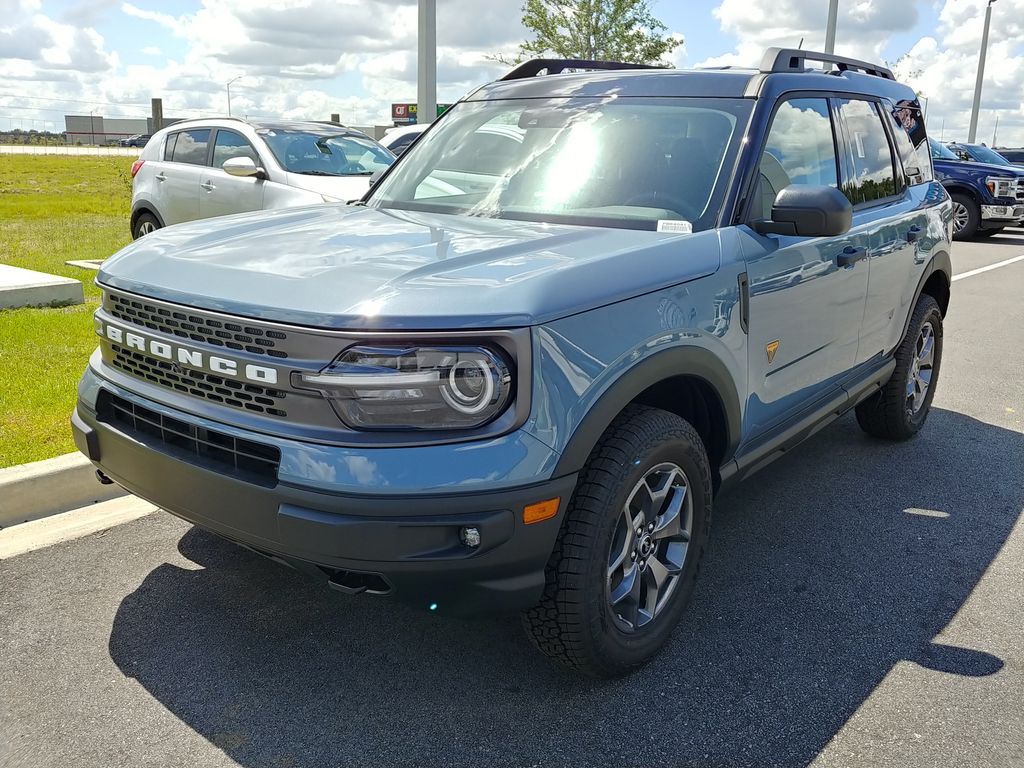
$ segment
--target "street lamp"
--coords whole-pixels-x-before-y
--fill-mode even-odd
[[[988,43],[992,6],[996,0],[988,0],[985,16],[982,40],[974,96],[968,139],[968,143],[974,143],[976,138],[985,65]]]
[[[226,83],[227,99],[227,111],[229,118],[231,115],[231,92],[230,90],[231,84],[244,77],[244,75],[240,75],[230,80]]]

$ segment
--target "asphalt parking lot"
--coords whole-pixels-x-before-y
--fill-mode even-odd
[[[1024,751],[1024,260],[955,281],[935,406],[923,434],[909,443],[891,446],[868,439],[848,416],[717,503],[710,550],[690,610],[661,658],[630,678],[607,683],[579,679],[547,662],[529,648],[514,618],[472,622],[443,619],[383,601],[342,596],[162,513],[84,538],[0,562],[0,766],[501,766],[505,765],[898,766],[1023,766]],[[1024,231],[956,247],[953,270],[961,275],[1024,254]]]

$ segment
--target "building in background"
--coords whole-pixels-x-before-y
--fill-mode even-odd
[[[127,138],[140,134],[150,134],[154,132],[152,118],[107,118],[101,115],[65,115],[66,144],[71,145],[100,145],[117,144],[120,139]],[[164,118],[163,127],[180,121],[182,118]]]

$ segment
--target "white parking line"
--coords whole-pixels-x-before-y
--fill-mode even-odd
[[[1024,255],[1021,255],[993,264],[966,272],[952,276],[952,281],[955,281],[973,276],[999,268],[1018,262],[1024,261]]]

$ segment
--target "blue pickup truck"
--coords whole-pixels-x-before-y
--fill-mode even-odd
[[[935,175],[954,201],[954,239],[963,240],[979,237],[988,237],[1001,233],[1006,226],[1018,226],[1024,218],[1024,169],[1008,165],[967,161],[948,147],[933,139],[929,139]]]

